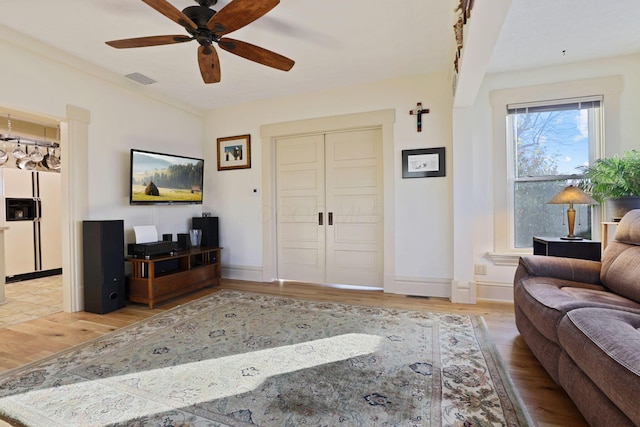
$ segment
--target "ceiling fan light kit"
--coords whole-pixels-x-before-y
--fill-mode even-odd
[[[166,35],[141,37],[109,41],[105,43],[115,48],[131,48],[163,45],[187,42],[195,40],[200,44],[197,55],[201,75],[205,83],[218,83],[221,78],[220,63],[214,44],[218,45],[222,49],[249,60],[283,71],[289,71],[295,63],[293,60],[271,51],[249,43],[222,36],[239,29],[261,17],[279,4],[279,0],[233,0],[219,11],[209,8],[217,3],[217,0],[195,0],[200,5],[187,7],[181,11],[176,8],[165,0],[141,0],[157,11],[183,27],[190,35]]]

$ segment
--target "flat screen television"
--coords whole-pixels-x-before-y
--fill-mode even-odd
[[[130,204],[202,204],[203,198],[203,183],[204,163],[203,159],[154,152],[135,149],[131,149],[130,162]]]

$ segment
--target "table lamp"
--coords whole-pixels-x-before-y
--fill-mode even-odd
[[[569,208],[567,210],[568,230],[569,234],[561,239],[568,240],[581,240],[584,238],[574,235],[575,211],[573,204],[580,204],[595,205],[599,203],[579,188],[572,185],[569,185],[562,190],[549,200],[546,204],[569,204]]]

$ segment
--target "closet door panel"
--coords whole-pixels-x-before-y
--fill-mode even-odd
[[[324,226],[320,224],[319,218],[324,212],[325,189],[324,146],[324,137],[320,135],[307,136],[279,139],[276,143],[276,175],[278,267],[278,279],[325,283],[325,243]]]
[[[345,284],[360,286],[383,287],[383,202],[382,139],[380,129],[367,129],[319,135],[311,135],[278,139],[276,146],[277,231],[278,253],[278,278],[305,282]]]
[[[378,287],[383,287],[383,204],[382,141],[380,129],[363,130],[326,134],[327,211],[332,220],[327,226],[327,281],[333,283]]]

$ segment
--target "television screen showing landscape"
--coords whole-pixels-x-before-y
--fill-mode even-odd
[[[202,203],[203,168],[203,159],[193,158],[131,149],[131,178],[130,203]]]

